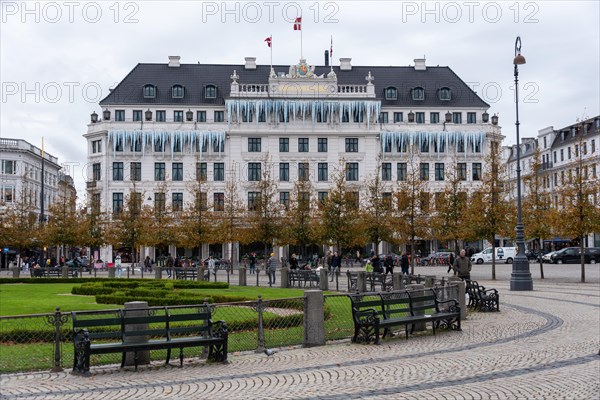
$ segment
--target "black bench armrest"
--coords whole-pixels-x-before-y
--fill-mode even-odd
[[[484,286],[479,286],[478,290],[482,293],[486,295],[488,295],[488,293],[489,291],[491,295],[492,293],[497,296],[498,294],[498,293],[497,289],[493,288],[487,289],[486,290]]]
[[[227,339],[228,335],[228,328],[226,322],[223,320],[217,320],[219,321],[212,322],[213,328],[217,328],[213,330],[213,336],[222,338]]]
[[[446,300],[436,300],[436,306],[439,312],[439,305],[442,304],[449,303],[453,303],[448,307],[448,311],[452,312],[456,312],[460,313],[460,306],[458,300],[454,299],[450,299]]]

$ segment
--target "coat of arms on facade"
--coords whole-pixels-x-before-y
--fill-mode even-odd
[[[288,78],[305,78],[316,77],[314,73],[315,69],[315,66],[309,66],[305,59],[301,59],[297,65],[291,65],[289,69],[289,73],[285,76]]]

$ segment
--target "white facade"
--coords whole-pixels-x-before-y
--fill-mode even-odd
[[[110,212],[117,208],[133,188],[141,193],[144,204],[153,205],[158,193],[165,191],[167,204],[186,205],[194,201],[190,189],[199,171],[206,171],[209,203],[223,191],[231,170],[235,172],[240,197],[247,203],[250,193],[256,190],[256,165],[262,169],[267,158],[282,201],[291,196],[295,184],[307,163],[313,192],[310,196],[321,196],[330,189],[332,175],[342,159],[346,162],[348,184],[360,191],[362,196],[380,161],[382,178],[392,188],[402,177],[403,165],[412,157],[418,167],[427,164],[431,192],[444,190],[446,172],[461,163],[468,192],[478,185],[491,140],[501,141],[500,128],[488,122],[487,104],[480,100],[459,78],[452,74],[454,80],[438,90],[429,90],[424,59],[411,69],[421,72],[424,81],[377,85],[377,71],[389,76],[390,71],[381,67],[361,67],[369,73],[359,74],[346,60],[345,69],[327,67],[320,76],[302,60],[288,69],[261,67],[267,75],[259,76],[255,65],[247,60],[244,66],[218,65],[229,77],[228,84],[216,87],[223,100],[219,105],[201,101],[178,105],[178,85],[162,87],[153,84],[184,65],[177,63],[158,70],[160,76],[130,77],[130,81],[144,82],[137,89],[146,93],[146,86],[155,86],[151,93],[158,97],[170,88],[174,95],[162,102],[146,102],[138,97],[119,102],[109,95],[102,103],[104,119],[90,124],[85,135],[88,145],[88,196],[100,202],[102,210]],[[419,104],[419,87],[425,88],[423,95],[440,97]],[[249,73],[258,80],[239,82]],[[182,93],[186,97],[192,89],[185,85]],[[414,93],[410,99],[398,100],[406,93]],[[203,84],[204,96],[213,90]],[[435,80],[436,66],[431,73]],[[457,86],[464,85],[462,94]],[[468,103],[467,96],[476,100]],[[127,77],[120,85],[127,85]]]

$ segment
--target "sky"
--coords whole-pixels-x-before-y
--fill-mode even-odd
[[[520,36],[526,64],[519,67],[519,113],[521,137],[535,137],[539,130],[552,125],[557,129],[573,124],[578,119],[600,115],[600,2],[594,1],[312,1],[251,1],[247,2],[197,1],[1,1],[0,50],[0,138],[23,138],[40,148],[43,136],[46,151],[55,156],[75,181],[80,200],[85,194],[86,142],[84,138],[92,111],[101,114],[98,102],[139,63],[168,63],[168,56],[179,55],[182,63],[244,64],[244,57],[256,57],[259,64],[270,63],[270,51],[263,39],[273,37],[273,64],[295,65],[300,57],[300,32],[293,30],[293,19],[302,14],[303,53],[309,64],[323,65],[323,54],[333,41],[333,64],[339,65],[339,57],[351,57],[353,65],[414,65],[414,58],[425,58],[428,66],[449,66],[490,105],[489,115],[498,114],[505,145],[516,143],[513,61],[516,37]]]

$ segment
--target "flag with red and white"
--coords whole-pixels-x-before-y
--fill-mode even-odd
[[[333,48],[332,37],[331,35],[330,50],[330,56],[332,60],[333,52]]]
[[[270,36],[268,37],[264,40],[267,43],[268,47],[271,47],[272,41],[272,37]]]
[[[294,26],[293,27],[294,31],[301,30],[302,18],[303,17],[297,17],[294,22]]]

